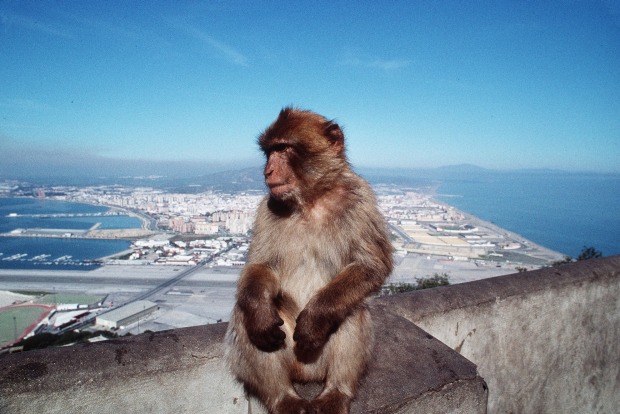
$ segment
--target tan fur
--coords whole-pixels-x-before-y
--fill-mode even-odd
[[[271,413],[346,413],[371,354],[373,339],[371,320],[365,302],[372,293],[379,289],[392,268],[392,251],[383,217],[378,211],[373,193],[367,183],[350,170],[344,154],[344,136],[336,124],[316,114],[287,108],[261,136],[259,142],[267,157],[265,173],[267,183],[289,182],[295,185],[270,192],[258,208],[247,264],[240,277],[237,296],[227,335],[229,345],[228,361],[235,376],[244,383],[246,390],[260,399]],[[301,400],[293,387],[294,382],[323,382],[323,392],[312,401]]]

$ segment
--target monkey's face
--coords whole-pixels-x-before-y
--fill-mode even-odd
[[[278,143],[270,147],[267,153],[267,161],[264,172],[265,182],[269,189],[271,196],[276,199],[285,201],[294,195],[295,190],[298,186],[298,182],[291,164],[291,160],[293,153],[292,147],[282,143]]]
[[[346,163],[344,155],[344,138],[341,130],[338,125],[319,115],[306,111],[285,108],[280,113],[276,121],[267,128],[260,136],[258,142],[267,159],[264,172],[265,180],[272,198],[290,205],[302,205],[321,195],[326,187],[333,187],[335,174],[331,174],[342,169]]]

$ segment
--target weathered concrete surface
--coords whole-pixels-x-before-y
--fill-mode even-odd
[[[489,387],[489,413],[545,413],[549,412],[582,413],[620,413],[620,255],[608,258],[585,261],[565,266],[483,280],[441,288],[427,290],[385,299],[386,306],[419,326],[475,363]]]
[[[388,311],[378,300],[373,307],[373,317],[376,327],[376,345],[373,360],[369,368],[369,374],[362,383],[358,398],[352,405],[352,413],[457,413],[486,413],[487,399],[487,389],[484,380],[478,376],[476,366],[405,319]]]
[[[224,413],[245,413],[247,408],[242,389],[224,374],[222,359],[224,348],[221,340],[226,327],[220,324],[150,334],[91,344],[6,355],[0,357],[0,413],[148,413],[197,412]]]
[[[247,413],[249,409],[241,387],[233,381],[223,363],[224,348],[223,340],[226,324],[217,324],[142,335],[92,344],[0,356],[0,413],[117,413],[134,412],[157,413]],[[486,413],[487,389],[473,364],[402,317],[392,314],[379,304],[373,310],[378,340],[373,362],[352,407],[352,413]],[[252,399],[252,414],[265,411]]]

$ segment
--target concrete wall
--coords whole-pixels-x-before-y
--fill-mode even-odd
[[[91,413],[95,414],[142,413],[264,413],[256,401],[247,401],[241,387],[234,382],[223,362],[224,349],[223,340],[226,324],[216,324],[141,335],[98,343],[0,356],[0,413]],[[487,389],[483,380],[478,376],[475,365],[401,316],[373,308],[373,315],[380,344],[376,347],[373,360],[352,408],[352,413],[486,413]],[[305,397],[319,391],[315,386],[301,387]]]
[[[620,255],[610,258],[591,260],[561,267],[500,277],[425,291],[388,299],[386,307],[413,322],[476,364],[480,374],[487,382],[489,389],[489,413],[620,413]]]
[[[598,260],[389,297],[376,300],[372,308],[378,341],[373,361],[352,408],[352,413],[486,413],[490,413],[585,412],[620,413],[620,256]],[[142,335],[98,343],[0,356],[0,413],[112,413],[127,412],[170,413],[248,413],[249,405],[240,386],[233,381],[223,363],[225,323]],[[305,386],[302,391],[305,396],[317,392],[317,388]],[[254,400],[250,412],[262,412]]]

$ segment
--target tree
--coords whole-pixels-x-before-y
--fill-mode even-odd
[[[584,247],[580,253],[576,260],[578,261],[585,260],[602,257],[603,256],[601,252],[597,250],[593,247],[588,247],[584,246]]]
[[[586,260],[596,258],[598,258],[603,256],[601,252],[597,250],[593,247],[588,247],[584,246],[582,250],[575,260],[578,261]],[[563,260],[557,261],[552,263],[550,266],[555,267],[574,262],[572,258],[566,255]]]
[[[571,263],[573,262],[573,259],[569,256],[565,256],[562,260],[556,261],[551,264],[552,267],[556,267]]]
[[[449,285],[449,275],[446,273],[434,273],[433,277],[421,278],[416,278],[417,284],[417,288],[418,290],[436,287]]]
[[[379,295],[380,296],[390,295],[418,290],[450,285],[449,280],[449,275],[446,273],[434,273],[433,276],[428,276],[424,278],[416,278],[416,284],[402,282],[396,283],[391,283],[383,287]]]

